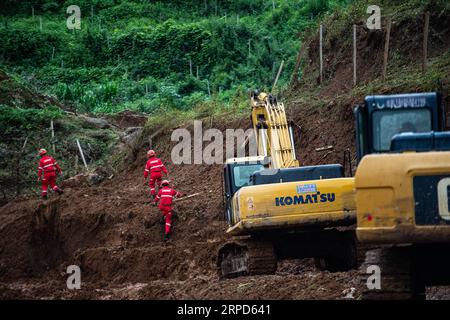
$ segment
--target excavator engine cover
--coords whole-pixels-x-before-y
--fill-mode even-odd
[[[403,152],[412,151],[419,152],[440,151],[450,151],[450,132],[428,132],[426,133],[404,133],[398,134],[393,137],[391,141],[391,151],[398,152]]]

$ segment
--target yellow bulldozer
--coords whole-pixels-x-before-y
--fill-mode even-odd
[[[357,236],[360,242],[377,248],[367,252],[365,261],[361,268],[361,279],[364,289],[362,299],[424,299],[426,286],[450,285],[450,212],[449,208],[450,196],[450,132],[445,132],[446,120],[444,107],[438,93],[418,93],[401,95],[371,96],[366,98],[364,105],[355,108],[359,165],[355,177],[357,220]],[[379,277],[378,284],[373,277]],[[379,270],[378,276],[374,270]]]
[[[357,266],[356,239],[354,229],[356,218],[354,188],[354,178],[344,178],[343,166],[339,164],[301,167],[295,153],[293,128],[287,119],[284,105],[270,94],[253,92],[251,98],[253,132],[257,143],[257,156],[227,159],[223,172],[226,219],[229,225],[227,232],[233,238],[219,249],[217,261],[218,270],[220,277],[234,277],[242,275],[263,274],[270,274],[276,271],[278,260],[314,257],[318,268],[333,271],[345,271]]]

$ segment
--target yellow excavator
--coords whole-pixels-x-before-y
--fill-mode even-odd
[[[424,299],[426,286],[450,285],[450,200],[450,132],[446,131],[446,115],[439,93],[418,93],[396,95],[372,96],[366,98],[364,105],[355,108],[358,154],[359,163],[355,177],[357,216],[357,236],[360,242],[376,248],[367,252],[365,261],[361,268],[361,279],[364,290],[362,294],[363,299]]]
[[[284,105],[270,94],[253,92],[251,96],[252,120],[258,155],[249,157],[227,159],[223,172],[226,219],[229,225],[227,233],[233,238],[219,249],[217,263],[219,276],[225,278],[256,274],[273,274],[276,270],[278,260],[314,257],[318,268],[333,271],[345,271],[357,266],[357,258],[354,228],[356,221],[354,186],[354,178],[344,178],[343,166],[339,164],[301,167],[295,153],[293,128],[287,119]]]

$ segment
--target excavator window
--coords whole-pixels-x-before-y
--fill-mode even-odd
[[[395,134],[407,132],[419,133],[432,131],[432,116],[429,109],[407,109],[403,110],[380,110],[373,113],[372,121],[373,135],[373,147],[376,152],[386,152],[390,150],[391,140]]]
[[[235,186],[238,188],[249,185],[249,180],[251,175],[257,171],[264,169],[264,166],[261,164],[256,164],[254,165],[235,166],[233,169],[234,181]]]

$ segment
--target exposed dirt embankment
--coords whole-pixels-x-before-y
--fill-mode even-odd
[[[354,87],[353,80],[353,24],[356,25],[357,35],[356,50],[357,72],[357,86],[363,87],[375,81],[380,81],[382,77],[384,54],[388,20],[391,19],[391,27],[388,57],[386,85],[378,94],[393,92],[392,90],[419,91],[430,85],[424,83],[410,86],[404,80],[412,74],[422,74],[424,26],[425,12],[430,12],[430,20],[428,36],[428,73],[430,77],[437,76],[436,81],[443,82],[431,84],[437,89],[448,86],[449,78],[447,74],[439,77],[433,67],[440,64],[440,59],[447,55],[450,48],[450,34],[449,13],[431,0],[424,8],[410,8],[407,4],[405,9],[398,3],[383,6],[381,29],[375,30],[369,30],[366,26],[367,15],[363,6],[350,8],[345,14],[339,11],[328,17],[323,23],[323,83],[320,84],[319,69],[319,30],[303,42],[309,45],[302,58],[302,75],[291,95],[296,95],[316,89],[321,99],[333,100],[352,91]],[[446,63],[445,68],[450,67]]]

